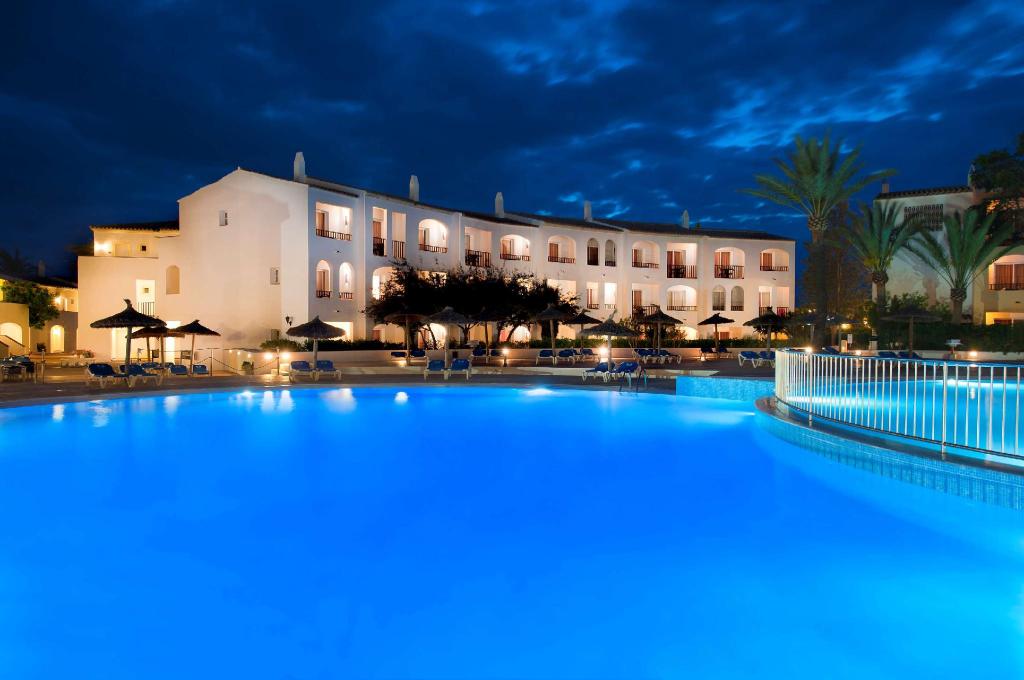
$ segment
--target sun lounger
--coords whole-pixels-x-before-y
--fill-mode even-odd
[[[597,356],[591,348],[582,348],[577,351],[578,361],[584,361],[593,360],[597,358]]]
[[[895,359],[899,357],[895,352],[883,350],[877,352],[877,357],[880,358],[891,359]]]
[[[558,359],[563,359],[571,363],[576,363],[576,352],[572,349],[560,349],[557,354]]]
[[[762,360],[760,356],[757,352],[747,350],[738,352],[738,357],[739,366],[743,366],[744,364],[749,362],[753,367],[757,367],[761,365]]]
[[[170,375],[177,376],[188,376],[189,372],[188,367],[182,364],[172,364],[167,364],[167,369]]]
[[[766,350],[764,351],[760,351],[759,354],[761,365],[767,364],[774,368],[775,365],[775,352],[773,351],[770,352]]]
[[[451,366],[445,371],[444,376],[445,380],[448,380],[452,373],[460,372],[464,372],[467,381],[469,380],[472,370],[472,363],[467,359],[453,359]]]
[[[332,360],[317,360],[316,365],[316,371],[318,375],[328,375],[336,379],[338,379],[340,375],[340,371],[335,366]]]
[[[430,374],[446,375],[445,361],[441,359],[435,359],[430,361],[423,367],[423,377],[425,381]]]
[[[128,365],[126,374],[130,385],[140,381],[150,380],[157,383],[162,382],[162,374],[158,373],[154,373],[146,370],[142,365],[133,363]],[[125,372],[123,365],[122,372]]]
[[[607,362],[600,362],[592,368],[583,370],[582,375],[582,381],[585,383],[588,377],[595,379],[599,377],[606,381],[609,368]]]
[[[425,363],[427,358],[426,350],[420,349],[411,349],[409,352],[409,363],[411,364],[418,359],[422,359]]]
[[[313,376],[313,370],[308,361],[302,360],[295,360],[290,363],[289,380],[293,382],[296,377],[302,376],[311,377]]]
[[[554,353],[551,349],[541,349],[536,358],[535,365],[539,365],[541,359],[551,359],[553,365],[557,364],[557,359]]]
[[[100,388],[105,387],[107,381],[124,377],[117,374],[109,363],[90,363],[86,368],[87,383],[94,381],[98,381]]]
[[[212,376],[208,368],[205,364],[194,364],[192,367],[192,376]]]
[[[472,349],[471,356],[475,359],[484,358],[486,361],[487,355],[487,349],[482,346],[477,346]]]
[[[662,363],[671,363],[673,362],[678,363],[682,363],[682,358],[680,355],[672,353],[665,349],[661,349],[659,352],[659,356],[661,359]]]
[[[395,359],[406,359],[406,351],[391,351],[390,356]]]
[[[836,356],[842,353],[834,347],[830,346],[822,347],[822,353],[829,355]]]
[[[642,371],[640,364],[636,361],[624,361],[617,366],[608,373],[608,379],[620,379],[624,377],[631,387],[633,377],[639,377]]]

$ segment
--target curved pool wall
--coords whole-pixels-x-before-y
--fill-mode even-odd
[[[0,519],[3,614],[0,650],[6,677],[726,677],[1019,677],[1023,672],[1024,518],[1016,476],[988,495],[992,473],[875,451],[848,451],[846,442],[761,415],[749,401],[599,391],[495,388],[386,387],[290,389],[142,397],[1,410]]]

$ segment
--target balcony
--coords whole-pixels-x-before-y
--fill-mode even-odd
[[[676,304],[670,303],[665,307],[670,311],[697,311],[697,305],[692,305]]]
[[[649,269],[659,269],[659,263],[653,262],[647,262],[640,260],[633,259],[632,263],[632,267],[636,268]]]
[[[789,265],[779,265],[762,263],[760,266],[760,270],[763,271],[782,272],[789,271]]]
[[[343,291],[339,293],[339,299],[346,300],[353,300],[355,295],[351,292],[347,292]]]
[[[775,314],[782,316],[789,314],[790,310],[788,307],[781,307],[763,306],[759,306],[759,315],[763,315],[769,312],[774,311]]]
[[[792,311],[787,307],[780,307],[782,306],[774,308],[777,315],[782,316],[788,315]]]
[[[383,257],[385,254],[385,241],[382,237],[374,236],[372,239],[372,251],[373,255]]]
[[[465,252],[465,264],[469,266],[482,267],[491,267],[490,253],[485,251],[480,251],[468,249]]]
[[[1015,281],[1007,282],[1002,282],[988,283],[988,289],[994,291],[1007,291],[1024,290],[1024,281]]]
[[[525,261],[530,261],[532,257],[528,254],[520,254],[509,252],[501,252],[500,257],[502,260]]]
[[[548,255],[548,261],[553,263],[574,264],[575,262],[575,257],[564,257],[552,255]]]
[[[736,265],[715,265],[715,278],[730,279],[740,279],[744,278],[743,273],[744,267]]]
[[[405,260],[405,242],[397,240],[392,240],[392,252],[394,259],[401,260]]]
[[[331,239],[340,240],[351,241],[351,234],[347,233],[332,231],[326,229],[318,228],[314,231],[317,236]]]
[[[594,310],[599,309],[600,305],[596,301],[588,300],[586,304],[586,308],[589,309]]]
[[[147,301],[143,302],[137,302],[135,306],[136,310],[143,314],[151,316],[156,316],[155,301]]]
[[[659,310],[658,305],[641,305],[633,307],[633,318],[636,319],[649,316],[658,312]]]
[[[606,259],[604,263],[605,265],[606,266],[613,267],[617,266],[616,261],[615,259]]]
[[[670,264],[667,273],[668,278],[672,278],[697,279],[697,272],[696,265],[688,265]]]
[[[445,246],[439,246],[431,245],[424,243],[419,243],[419,250],[426,252],[439,253],[447,253],[449,249]]]
[[[317,298],[329,298],[333,295],[331,290],[325,290],[317,289],[315,293]]]

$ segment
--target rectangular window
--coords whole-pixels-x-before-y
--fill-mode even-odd
[[[280,329],[270,329],[270,340],[275,341],[280,340]]]
[[[329,214],[324,210],[318,210],[315,211],[315,225],[317,230],[329,230]]]
[[[143,244],[141,245],[140,246],[140,252],[144,252],[143,253],[147,252],[148,248],[148,246],[144,244]]]
[[[279,268],[273,267],[270,270],[270,285],[280,285],[280,272]]]
[[[553,260],[557,261],[559,257],[559,247],[557,243],[553,242],[548,244],[549,250],[549,260]]]
[[[725,291],[723,290],[712,292],[712,311],[725,311]]]
[[[219,226],[228,226],[228,212],[225,210],[220,210],[219,213]]]
[[[587,264],[593,266],[598,265],[599,259],[599,247],[595,245],[593,246],[587,246]]]
[[[761,269],[767,271],[771,271],[773,266],[773,257],[771,252],[766,251],[761,253]]]

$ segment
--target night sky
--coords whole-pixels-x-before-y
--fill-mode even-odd
[[[895,167],[894,189],[965,183],[971,159],[980,152],[1011,145],[1024,126],[1024,2],[639,2],[381,1],[369,3],[247,3],[239,9],[198,1],[154,0],[128,3],[11,3],[5,8],[0,93],[0,245],[63,268],[66,245],[89,241],[89,223],[175,218],[177,199],[239,166],[289,176],[294,151],[304,150],[309,175],[405,194],[410,173],[419,174],[423,201],[490,211],[495,191],[503,190],[507,209],[580,216],[584,198],[593,200],[595,216],[675,221],[684,208],[707,226],[763,228],[804,238],[803,220],[787,211],[736,192],[785,151],[794,134],[820,135],[827,129],[862,147],[868,168]]]

